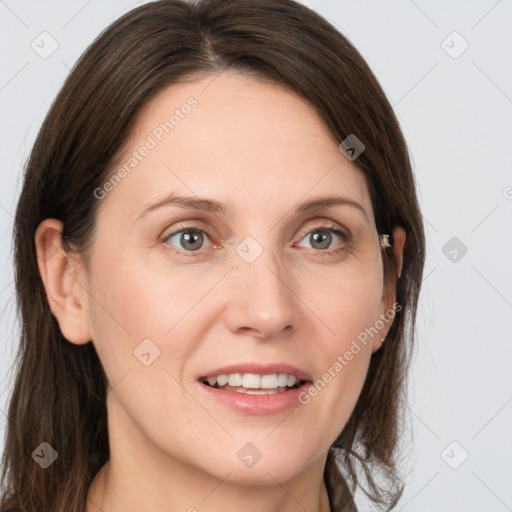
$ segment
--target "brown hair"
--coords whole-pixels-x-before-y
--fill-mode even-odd
[[[17,304],[20,317],[21,339],[15,362],[16,368],[14,387],[8,410],[6,443],[2,461],[2,510],[53,512],[85,511],[88,489],[95,475],[109,458],[106,400],[107,380],[92,342],[81,346],[66,341],[50,309],[38,268],[34,236],[37,226],[46,218],[59,218],[64,225],[62,236],[65,249],[86,255],[93,237],[98,202],[93,191],[107,180],[142,106],[169,84],[229,69],[251,74],[285,87],[301,96],[314,107],[337,141],[354,133],[367,147],[354,163],[364,174],[370,191],[378,233],[391,233],[395,225],[404,227],[407,234],[401,278],[397,279],[392,251],[383,251],[385,279],[395,290],[400,307],[384,345],[373,355],[365,384],[349,421],[329,451],[324,477],[333,510],[356,510],[353,497],[358,484],[375,503],[392,509],[404,490],[397,469],[397,443],[405,396],[404,389],[412,343],[425,255],[424,234],[407,147],[392,109],[372,72],[351,43],[320,15],[293,0],[202,0],[192,4],[183,0],[161,0],[140,6],[121,17],[101,33],[76,63],[45,119],[28,160],[14,224]],[[32,459],[32,453],[44,441],[58,451],[58,459],[45,470]],[[358,463],[362,468],[369,485],[367,490],[358,479]],[[386,478],[377,486],[376,473]]]

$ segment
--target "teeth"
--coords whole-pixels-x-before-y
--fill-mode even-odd
[[[296,377],[293,375],[289,375],[291,376],[288,376],[287,386],[291,386],[290,387],[295,385],[297,381]]]
[[[228,386],[255,390],[264,389],[277,390],[278,388],[293,387],[297,382],[297,378],[293,375],[283,374],[285,373],[261,375],[248,373],[244,374],[236,373],[226,375],[223,374],[205,379],[211,387],[215,387],[216,383],[220,387]]]
[[[228,377],[225,375],[220,375],[218,376],[217,377],[217,382],[219,386],[223,386],[227,384],[228,380]]]
[[[230,374],[226,377],[228,377],[228,382],[229,386],[237,387],[242,386],[242,374],[238,373],[234,374]]]
[[[288,385],[288,377],[290,377],[286,374],[279,374],[277,377],[277,385],[280,387],[284,387]],[[294,376],[289,376],[292,377]]]
[[[243,374],[242,379],[242,387],[247,388],[256,389],[261,387],[261,379],[260,375],[254,374]]]
[[[265,375],[261,376],[261,382],[259,387],[263,389],[273,389],[277,387],[283,387],[283,384],[279,384],[279,378],[276,374],[272,374],[270,375]]]
[[[281,393],[287,391],[287,388],[269,389],[248,389],[241,387],[222,386],[221,390],[233,391],[244,394],[259,395],[268,395]]]

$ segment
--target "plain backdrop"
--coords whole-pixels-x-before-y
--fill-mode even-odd
[[[377,76],[397,114],[411,151],[427,233],[428,254],[419,313],[417,347],[409,388],[409,420],[412,443],[404,439],[405,494],[397,509],[407,512],[503,512],[512,510],[512,85],[512,0],[453,1],[427,0],[362,1],[354,0],[303,0],[308,5],[331,21],[359,50]],[[73,64],[100,31],[125,12],[144,2],[87,0],[33,1],[0,0],[0,103],[1,107],[0,230],[3,242],[0,251],[1,352],[0,357],[0,434],[5,434],[5,413],[12,386],[9,373],[18,339],[13,282],[11,230],[25,162],[44,116]],[[361,511],[372,509],[359,496]]]

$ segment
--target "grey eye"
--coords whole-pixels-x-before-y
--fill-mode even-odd
[[[189,228],[184,228],[171,234],[166,240],[169,241],[174,237],[178,237],[178,242],[177,244],[170,242],[171,244],[175,246],[179,249],[190,251],[195,251],[201,249],[204,241],[207,236],[202,230]]]
[[[302,240],[306,240],[310,241],[310,244],[317,244],[309,248],[320,250],[324,250],[329,248],[333,240],[333,233],[344,242],[346,238],[343,232],[339,230],[330,228],[325,228],[321,227],[312,229]]]

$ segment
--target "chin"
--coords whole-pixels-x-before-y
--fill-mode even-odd
[[[306,467],[305,460],[309,455],[302,457],[290,446],[290,456],[284,456],[278,452],[282,450],[272,450],[269,447],[265,450],[271,452],[266,455],[263,449],[260,457],[262,458],[244,461],[243,452],[240,461],[236,455],[234,458],[224,459],[218,464],[216,464],[213,473],[216,478],[223,479],[229,474],[226,480],[233,484],[244,486],[276,485],[276,481],[281,483],[292,479]]]

